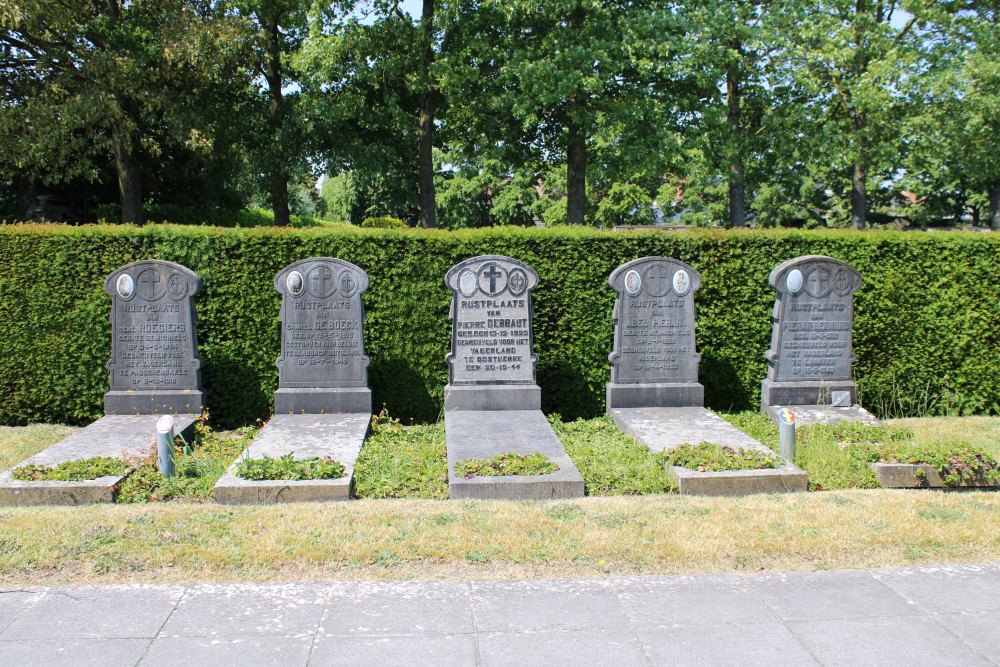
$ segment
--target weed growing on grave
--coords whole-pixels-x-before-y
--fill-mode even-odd
[[[563,422],[558,415],[549,415],[549,422],[584,479],[587,495],[633,495],[666,493],[674,490],[674,484],[665,471],[663,455],[653,453],[617,428],[611,419],[607,416],[586,420],[581,419],[570,422]]]
[[[928,465],[935,468],[947,486],[959,486],[985,482],[990,483],[1000,480],[1000,465],[994,457],[984,450],[960,441],[940,441],[931,443],[917,444],[910,442],[865,443],[846,443],[845,448],[849,455],[866,463],[897,463],[917,465]],[[918,471],[918,477],[926,477],[924,471]]]
[[[508,452],[499,454],[488,459],[466,459],[455,462],[455,474],[466,479],[476,476],[535,476],[549,474],[557,472],[560,468],[539,451],[526,455]]]
[[[449,497],[447,456],[443,423],[403,426],[384,409],[377,415],[373,416],[371,430],[355,464],[354,487],[355,496],[361,498],[426,498],[445,499]]]
[[[343,464],[330,457],[310,457],[297,460],[292,452],[277,458],[265,456],[259,459],[243,459],[237,465],[235,472],[237,476],[250,481],[261,481],[276,480],[293,481],[342,478],[346,473],[346,469]]]
[[[713,472],[780,468],[782,460],[770,453],[755,449],[739,449],[703,441],[697,445],[683,444],[666,453],[666,464],[686,468],[700,472]]]
[[[116,496],[116,503],[143,503],[174,500],[205,502],[211,499],[214,486],[232,462],[250,443],[257,431],[257,427],[247,427],[224,433],[214,433],[203,419],[196,423],[196,437],[192,447],[177,438],[175,453],[175,477],[165,477],[158,471],[155,448],[127,461],[129,471]]]
[[[53,467],[44,465],[32,464],[19,467],[12,471],[13,478],[20,481],[86,481],[108,476],[123,476],[126,472],[126,461],[120,458],[110,457],[94,457],[90,458],[63,462]]]

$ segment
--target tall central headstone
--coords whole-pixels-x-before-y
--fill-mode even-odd
[[[117,269],[105,279],[103,288],[111,297],[112,357],[108,364],[110,375],[110,390],[105,396],[105,414],[112,415],[175,413],[200,414],[205,403],[200,381],[201,358],[197,355],[196,316],[193,300],[202,283],[200,278],[189,269],[173,262],[158,260],[143,260]]]
[[[276,363],[279,370],[279,387],[274,396],[276,414],[303,413],[351,413],[371,411],[371,393],[367,383],[367,370],[370,360],[365,351],[363,336],[364,306],[360,296],[369,287],[369,278],[362,269],[346,261],[324,257],[301,260],[282,269],[274,279],[275,289],[282,295],[281,316],[281,354]]]
[[[505,256],[480,256],[459,263],[446,274],[446,283],[453,293],[451,315],[453,327],[452,350],[448,356],[449,382],[445,389],[445,419],[450,493],[452,498],[543,498],[580,497],[585,493],[583,479],[540,409],[541,393],[535,379],[536,356],[533,347],[531,291],[538,285],[538,273],[522,262]],[[457,461],[488,458],[509,453],[528,455],[539,451],[558,467],[557,472],[536,476],[480,477],[466,478],[455,473]]]
[[[446,283],[453,293],[451,312],[453,327],[452,353],[447,356],[449,367],[449,383],[445,390],[445,410],[508,410],[513,409],[540,410],[540,390],[535,381],[536,356],[533,351],[531,291],[538,285],[538,275],[532,268],[517,260],[500,256],[480,256],[461,262],[446,273]]]
[[[614,349],[609,358],[612,364],[611,382],[606,387],[607,408],[703,406],[704,388],[698,381],[698,365],[700,358],[695,345],[695,317],[694,294],[701,286],[701,276],[692,266],[678,260],[661,257],[645,257],[627,263],[617,268],[609,277],[608,283],[617,293],[614,311],[615,326]]]
[[[762,382],[761,408],[775,421],[780,407],[791,407],[798,415],[797,422],[826,421],[808,410],[806,406],[824,406],[832,422],[840,419],[874,421],[870,414],[856,407],[857,385],[852,379],[852,364],[855,359],[852,347],[853,293],[862,286],[859,271],[845,262],[827,256],[801,256],[782,263],[770,272],[769,283],[778,292],[772,315],[773,324],[771,348],[767,351],[768,375]],[[844,410],[829,412],[831,407]]]
[[[371,415],[371,392],[367,385],[368,358],[364,344],[364,306],[361,296],[369,286],[369,277],[362,269],[347,261],[326,257],[316,257],[297,261],[283,268],[274,278],[274,287],[281,295],[281,352],[276,363],[279,370],[279,386],[274,396],[275,414],[237,461],[216,484],[214,495],[217,502],[228,504],[256,504],[307,501],[345,500],[350,498],[354,467],[370,423]],[[295,458],[332,458],[345,466],[345,476],[334,479],[249,481],[235,475],[237,463],[243,459],[278,458],[290,454]]]

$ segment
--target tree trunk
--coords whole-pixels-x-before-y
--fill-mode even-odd
[[[430,71],[434,60],[433,39],[434,0],[423,0],[422,18],[424,45],[424,68],[427,88],[422,96],[419,118],[419,173],[418,177],[420,206],[420,223],[423,228],[436,228],[436,205],[434,181],[433,146],[434,120],[437,98],[437,91],[430,78]]]
[[[995,232],[1000,232],[1000,182],[992,186],[989,193],[989,210],[990,228]]]
[[[738,65],[732,61],[727,68],[727,102],[728,106],[727,119],[729,125],[731,149],[732,151],[729,168],[729,203],[730,225],[734,227],[743,227],[746,223],[745,192],[745,168],[743,158],[741,131],[741,112],[739,72]],[[740,44],[731,45],[738,50]]]
[[[567,223],[584,225],[585,221],[586,197],[586,140],[582,128],[574,123],[570,123],[568,127],[569,134],[567,152]]]
[[[288,186],[289,178],[281,136],[284,123],[284,107],[282,90],[281,49],[281,36],[277,18],[272,16],[268,26],[269,34],[266,77],[270,98],[270,118],[272,149],[272,162],[269,166],[271,202],[275,225],[279,227],[289,226],[290,220]]]
[[[860,230],[866,228],[867,199],[865,181],[865,141],[862,135],[865,125],[865,115],[861,113],[853,113],[853,127],[858,152],[854,163],[851,167],[851,222],[854,227]]]
[[[142,224],[144,219],[142,192],[139,164],[136,158],[134,148],[120,125],[116,125],[113,133],[114,153],[121,207],[121,218],[123,223]]]

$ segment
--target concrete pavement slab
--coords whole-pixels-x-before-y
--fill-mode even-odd
[[[784,625],[779,622],[714,626],[695,626],[671,628],[638,628],[637,632],[654,665],[730,665],[772,667],[777,666],[800,667],[819,664],[800,644]]]
[[[22,591],[8,588],[6,589],[0,589],[0,638],[2,638],[4,630],[14,621],[16,617],[32,606],[44,597],[44,593],[32,591]]]
[[[926,617],[892,617],[836,620],[791,621],[786,624],[796,637],[823,665],[853,667],[868,665],[883,667],[898,665],[902,667],[952,665],[972,666],[993,664],[980,653],[957,638],[945,628]]]
[[[48,667],[102,667],[117,665],[135,665],[143,655],[152,640],[146,638],[142,639],[47,639],[4,641],[0,639],[0,665],[14,666],[27,665],[44,665]]]
[[[874,577],[890,587],[902,596],[916,603],[930,613],[946,613],[966,611],[1000,611],[1000,564],[986,565],[955,565],[875,571]]]
[[[472,582],[472,605],[476,621],[476,627],[479,632],[496,632],[590,629],[625,629],[626,619],[614,599],[608,586],[596,581],[562,580],[543,581]]]
[[[184,593],[180,586],[125,586],[103,587],[89,586],[85,587],[64,587],[48,589],[43,597],[17,617],[3,633],[2,640],[154,638]]]
[[[700,575],[669,577],[638,577],[614,583],[612,589],[626,617],[635,626],[713,625],[719,624],[779,621],[778,617],[747,584],[745,579],[736,575]]]
[[[326,635],[399,635],[472,633],[474,628],[468,583],[455,581],[435,582],[363,582],[336,584],[331,587],[328,605],[322,619],[320,633]]]
[[[342,666],[347,667],[463,667],[477,664],[475,635],[470,634],[436,635],[376,636],[327,636],[317,638],[309,663],[310,667]]]
[[[314,584],[284,584],[232,585],[198,585],[187,592],[163,628],[161,635],[168,637],[244,637],[267,636],[301,637],[315,635],[329,592],[325,586]]]
[[[507,667],[515,665],[549,665],[591,667],[595,665],[646,665],[650,664],[643,652],[642,647],[631,632],[618,629],[592,629],[579,631],[551,631],[508,633],[484,633],[479,636],[481,664],[485,667]]]
[[[139,664],[143,667],[255,667],[272,665],[276,667],[303,666],[307,664],[313,637],[271,637],[247,637],[222,639],[182,637],[166,637],[155,640],[144,658]]]
[[[783,620],[816,619],[841,619],[895,616],[910,616],[921,614],[920,610],[865,571],[831,571],[827,572],[797,572],[749,577],[747,582]]]
[[[968,644],[996,662],[1000,664],[1000,612],[974,612],[959,614],[943,614],[932,617],[946,627]]]

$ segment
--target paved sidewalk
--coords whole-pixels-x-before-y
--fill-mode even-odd
[[[807,573],[618,578],[601,580],[362,582],[244,585],[221,584],[31,588],[0,587],[0,665],[382,665],[857,665],[1000,665],[1000,563],[988,565]]]

